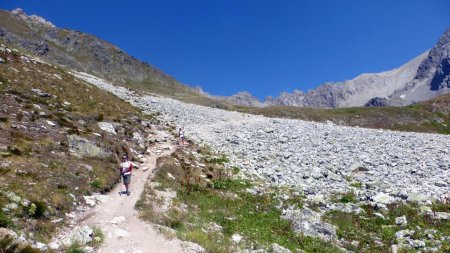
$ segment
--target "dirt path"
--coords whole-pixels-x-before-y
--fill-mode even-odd
[[[88,218],[81,223],[80,226],[96,226],[100,228],[105,235],[105,239],[100,248],[95,252],[104,253],[166,253],[185,252],[189,250],[183,248],[180,240],[168,240],[158,233],[152,225],[143,221],[138,218],[138,213],[134,208],[136,202],[140,197],[146,182],[156,166],[156,161],[158,157],[170,154],[174,148],[171,144],[157,144],[151,151],[151,153],[144,158],[144,163],[139,170],[134,171],[131,179],[130,196],[123,195],[119,195],[120,191],[124,190],[123,184],[116,186],[110,193],[106,195],[104,202],[97,204],[93,210],[89,212]]]

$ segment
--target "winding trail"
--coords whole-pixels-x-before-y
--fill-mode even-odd
[[[102,230],[105,235],[105,239],[101,246],[96,252],[103,253],[164,253],[185,252],[181,241],[176,239],[169,240],[164,237],[150,224],[138,218],[138,212],[134,209],[136,201],[140,198],[146,182],[152,174],[156,166],[156,162],[159,157],[172,153],[175,147],[170,144],[158,144],[150,150],[151,154],[144,157],[144,165],[139,169],[133,171],[130,190],[131,196],[119,195],[120,191],[124,190],[123,184],[117,185],[107,196],[108,196],[104,202],[100,203],[88,214],[88,218],[81,225],[97,226]]]

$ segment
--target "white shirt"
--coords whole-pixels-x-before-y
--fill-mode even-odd
[[[129,161],[125,161],[127,162],[122,162],[120,165],[120,166],[122,173],[129,172],[130,170],[130,165],[133,164]]]

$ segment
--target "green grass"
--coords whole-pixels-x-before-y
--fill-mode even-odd
[[[357,197],[353,191],[351,191],[344,194],[337,199],[338,202],[343,203],[356,203],[358,201]]]
[[[359,214],[347,213],[339,211],[331,211],[326,214],[325,218],[332,224],[338,226],[337,234],[339,238],[344,238],[348,241],[358,241],[360,246],[355,246],[350,244],[345,245],[347,249],[359,252],[388,252],[391,245],[396,244],[395,232],[404,229],[416,230],[416,234],[414,235],[416,239],[426,239],[423,231],[427,229],[435,229],[439,232],[437,237],[450,234],[450,221],[438,221],[424,215],[420,214],[419,207],[417,204],[409,203],[401,203],[388,206],[388,210],[384,211],[379,210],[375,211],[369,206],[362,206],[366,214]],[[395,218],[405,215],[407,219],[407,227],[400,227],[395,224]],[[383,247],[374,243],[376,237],[383,243]],[[373,214],[378,211],[386,218],[384,219]],[[444,245],[439,252],[445,252]],[[420,226],[420,230],[416,229]]]
[[[331,244],[317,239],[304,236],[294,232],[289,221],[282,219],[280,204],[295,205],[300,208],[304,205],[302,197],[290,198],[285,203],[281,203],[274,190],[267,190],[264,194],[253,195],[245,190],[257,183],[228,177],[226,172],[213,179],[211,184],[193,186],[188,190],[187,185],[182,182],[184,175],[183,171],[190,170],[183,162],[192,158],[186,150],[178,151],[171,156],[160,160],[154,180],[160,184],[156,190],[163,190],[170,189],[177,192],[177,196],[173,201],[173,207],[168,211],[162,214],[154,211],[153,206],[159,204],[154,190],[148,186],[136,206],[141,212],[141,217],[156,223],[175,229],[180,238],[200,244],[209,252],[228,252],[257,245],[268,248],[273,242],[292,250],[303,249],[309,252],[340,252],[340,250]],[[204,161],[207,166],[222,164],[222,159],[218,161],[210,158],[210,152],[204,150],[200,153],[205,154]],[[234,243],[231,238],[234,233],[243,236],[244,240],[238,244]],[[221,226],[220,231],[212,231],[212,223]],[[171,173],[177,180],[169,179],[166,173]],[[175,158],[182,163],[178,165],[174,162]],[[180,206],[185,206],[186,211],[181,211]]]
[[[86,253],[86,251],[84,251],[79,243],[74,243],[67,249],[66,249],[65,253]]]
[[[214,157],[208,158],[207,157],[206,162],[210,163],[223,165],[224,164],[229,162],[229,159],[224,155],[223,155],[219,157]]]

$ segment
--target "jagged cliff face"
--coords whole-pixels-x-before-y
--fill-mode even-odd
[[[140,61],[129,55],[110,43],[91,35],[71,30],[57,28],[51,23],[40,17],[34,15],[30,16],[26,15],[22,10],[18,9],[11,12],[0,10],[0,38],[5,42],[16,46],[33,53],[48,61],[65,66],[69,68],[93,74],[112,81],[121,83],[130,82],[144,83],[148,85],[169,87],[176,88],[186,88],[173,78],[146,63]]]
[[[407,83],[401,88],[395,91],[388,96],[389,105],[404,105],[433,98],[433,97],[450,92],[450,27],[440,38],[437,44],[432,48],[427,56],[418,67],[415,78]]]
[[[436,45],[430,51],[428,56],[422,63],[418,68],[417,75],[415,79],[422,80],[432,78],[430,85],[432,90],[438,90],[446,88],[450,88],[450,27],[441,37]]]

